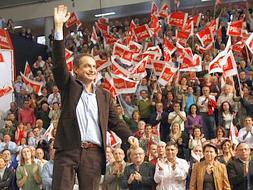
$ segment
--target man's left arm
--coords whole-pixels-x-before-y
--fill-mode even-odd
[[[154,184],[154,177],[155,171],[155,167],[150,164],[147,164],[146,167],[147,167],[146,169],[147,175],[142,175],[142,178],[141,183],[145,184],[150,185]]]

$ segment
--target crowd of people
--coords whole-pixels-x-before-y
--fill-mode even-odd
[[[210,75],[206,66],[219,52],[225,49],[227,41],[226,29],[229,21],[245,18],[247,32],[253,32],[253,16],[250,9],[239,8],[235,6],[233,9],[223,8],[219,13],[221,36],[216,37],[215,46],[205,52],[199,52],[193,45],[192,50],[202,56],[203,71],[198,73],[192,72],[182,72],[164,87],[158,84],[158,78],[148,69],[148,75],[141,80],[135,94],[120,94],[115,101],[115,109],[121,120],[125,122],[139,142],[139,147],[134,149],[118,144],[112,147],[112,142],[108,142],[106,157],[107,162],[105,175],[101,177],[101,189],[106,190],[140,189],[145,190],[171,190],[175,189],[206,190],[249,190],[253,188],[253,163],[252,159],[253,143],[253,101],[252,84],[253,71],[252,62],[253,56],[246,54],[246,46],[241,54],[235,54],[238,71],[238,77],[227,78],[226,84],[221,87],[220,76],[215,74]],[[15,101],[10,103],[10,108],[2,115],[0,123],[0,189],[21,189],[26,190],[51,189],[54,158],[54,139],[57,132],[57,123],[61,114],[61,104],[63,96],[56,85],[52,71],[53,64],[50,56],[45,60],[39,55],[37,61],[30,66],[34,75],[29,78],[42,83],[43,87],[40,95],[36,94],[33,89],[26,85],[20,76],[13,82]],[[110,57],[112,50],[112,46],[104,46],[102,34],[97,30],[99,40],[96,45],[90,40],[91,31],[83,29],[81,33],[77,30],[68,34],[65,39],[65,46],[76,54],[81,53],[90,53],[93,49],[93,55],[98,55],[102,58]],[[110,34],[119,39],[123,39],[127,34],[130,21],[126,19],[122,22],[118,21],[110,22]],[[150,42],[163,47],[163,34],[174,41],[174,27],[164,26],[155,40],[151,38]],[[201,18],[200,24],[196,30],[203,28],[213,18],[211,11]],[[143,23],[148,24],[149,19],[134,19],[136,25]],[[100,73],[105,74],[109,69],[105,69]],[[77,180],[74,188],[79,188]],[[191,38],[188,45],[192,46]],[[53,34],[50,38],[53,42]],[[197,43],[197,39],[192,41]]]

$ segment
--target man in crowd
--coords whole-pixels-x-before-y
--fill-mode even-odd
[[[126,166],[122,180],[122,188],[129,188],[129,190],[141,190],[139,189],[146,190],[152,190],[152,188],[154,184],[153,175],[154,177],[154,167],[149,163],[144,161],[145,154],[143,149],[139,147],[135,149],[131,149],[130,158],[131,156],[132,164],[128,166]]]
[[[249,190],[253,189],[253,160],[250,159],[250,148],[248,144],[244,143],[239,143],[236,148],[236,154],[237,158],[228,162],[227,169],[229,180],[233,190]]]
[[[244,127],[239,130],[238,138],[239,142],[243,142],[248,144],[251,149],[253,149],[253,122],[251,117],[247,116],[244,120]]]
[[[165,161],[166,157],[165,152],[166,143],[162,141],[160,141],[157,146],[157,158],[155,158],[150,161],[151,164],[155,166],[158,160],[163,161]]]

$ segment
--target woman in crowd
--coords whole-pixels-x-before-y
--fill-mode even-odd
[[[26,138],[27,134],[27,132],[22,122],[20,122],[17,126],[17,130],[15,132],[15,143],[18,145],[22,144],[21,143],[21,139]]]
[[[15,174],[13,169],[12,171],[12,169],[7,167],[7,163],[4,157],[5,156],[1,154],[0,157],[0,189],[3,190],[13,190],[12,185],[12,183],[14,179]]]
[[[194,149],[194,147],[198,145],[202,146],[203,144],[206,140],[204,137],[204,134],[202,132],[200,127],[196,126],[193,127],[193,132],[191,136],[190,134],[189,144],[189,148],[190,150]]]
[[[190,183],[190,190],[231,190],[230,184],[228,178],[226,166],[215,159],[217,155],[218,152],[216,146],[211,143],[207,144],[203,147],[204,155],[204,161],[199,162],[195,164],[194,165],[192,171]]]
[[[42,170],[43,167],[47,162],[48,161],[43,158],[45,157],[44,150],[42,148],[38,148],[37,147],[35,156],[38,160],[37,159],[37,163],[40,167]]]
[[[181,130],[179,123],[175,122],[176,123],[173,123],[171,127],[171,131],[169,137],[169,141],[176,143],[176,144],[178,148],[178,152],[177,156],[180,158],[185,158],[185,139],[184,134]]]
[[[169,113],[173,111],[173,106],[175,101],[174,96],[172,91],[168,91],[166,97],[163,101],[163,105],[164,111],[168,112]]]
[[[236,124],[236,118],[235,120],[236,114],[233,110],[231,105],[228,101],[224,101],[221,105],[218,119],[219,126],[222,126],[225,130],[225,134],[226,132],[225,136],[228,137],[230,129]]]
[[[196,104],[192,104],[189,109],[189,110],[186,122],[185,123],[185,129],[187,133],[192,134],[194,126],[197,126],[202,127],[203,122],[202,118],[198,113],[198,108]]]
[[[185,97],[187,94],[187,89],[188,87],[187,83],[187,79],[186,77],[182,77],[180,83],[178,85],[176,84],[175,92],[176,96],[178,102],[182,103],[184,101],[182,100],[186,98]]]
[[[225,129],[221,127],[218,127],[216,130],[216,137],[210,141],[214,144],[215,144],[218,149],[219,152],[221,149],[221,144],[226,138]]]
[[[225,139],[221,144],[222,155],[221,155],[217,158],[218,160],[219,161],[224,164],[226,165],[230,159],[234,159],[234,154],[233,150],[232,143],[229,139]]]
[[[17,179],[17,183],[19,188],[23,190],[40,190],[41,178],[40,174],[40,170],[39,165],[34,162],[34,157],[30,148],[31,147],[26,147],[21,150],[20,159],[20,166],[18,166],[16,173]]]

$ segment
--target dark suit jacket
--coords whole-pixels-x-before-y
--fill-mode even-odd
[[[156,124],[160,123],[160,139],[165,142],[166,142],[170,131],[169,127],[168,118],[168,113],[166,112],[162,112],[161,117],[161,119],[159,120],[155,119],[157,118],[157,112],[153,112],[150,117],[150,124],[153,126],[158,125]]]
[[[3,190],[13,190],[12,185],[12,183],[14,179],[14,173],[11,169],[7,168],[6,168],[3,175],[2,179],[0,179],[0,189]]]
[[[79,81],[68,72],[66,66],[65,54],[64,41],[56,41],[55,39],[53,47],[53,61],[54,65],[52,70],[54,75],[55,81],[58,87],[61,91],[62,107],[61,115],[59,120],[54,147],[58,150],[69,150],[81,147],[81,138],[80,131],[78,125],[76,113],[76,108],[82,92],[83,90],[83,84]],[[120,120],[114,109],[113,101],[110,93],[100,87],[97,87],[95,92],[98,106],[99,114],[99,123],[102,139],[102,143],[105,153],[106,144],[106,133],[108,129],[114,131],[123,141],[127,141],[128,138],[131,134],[131,132],[124,122]]]
[[[155,170],[154,166],[147,162],[144,162],[140,165],[139,172],[142,177],[142,181],[140,182],[139,182],[135,180],[130,184],[128,184],[128,180],[130,175],[136,171],[134,163],[125,167],[124,173],[122,178],[121,183],[122,188],[129,188],[129,190],[152,190],[152,186],[154,185],[154,176]]]
[[[253,161],[252,159],[249,163],[249,176],[244,176],[244,166],[243,162],[240,159],[236,158],[238,159],[231,160],[228,162],[227,167],[228,175],[230,183],[233,189],[234,190],[247,190],[247,186],[248,178],[250,179],[250,189],[253,189]]]

